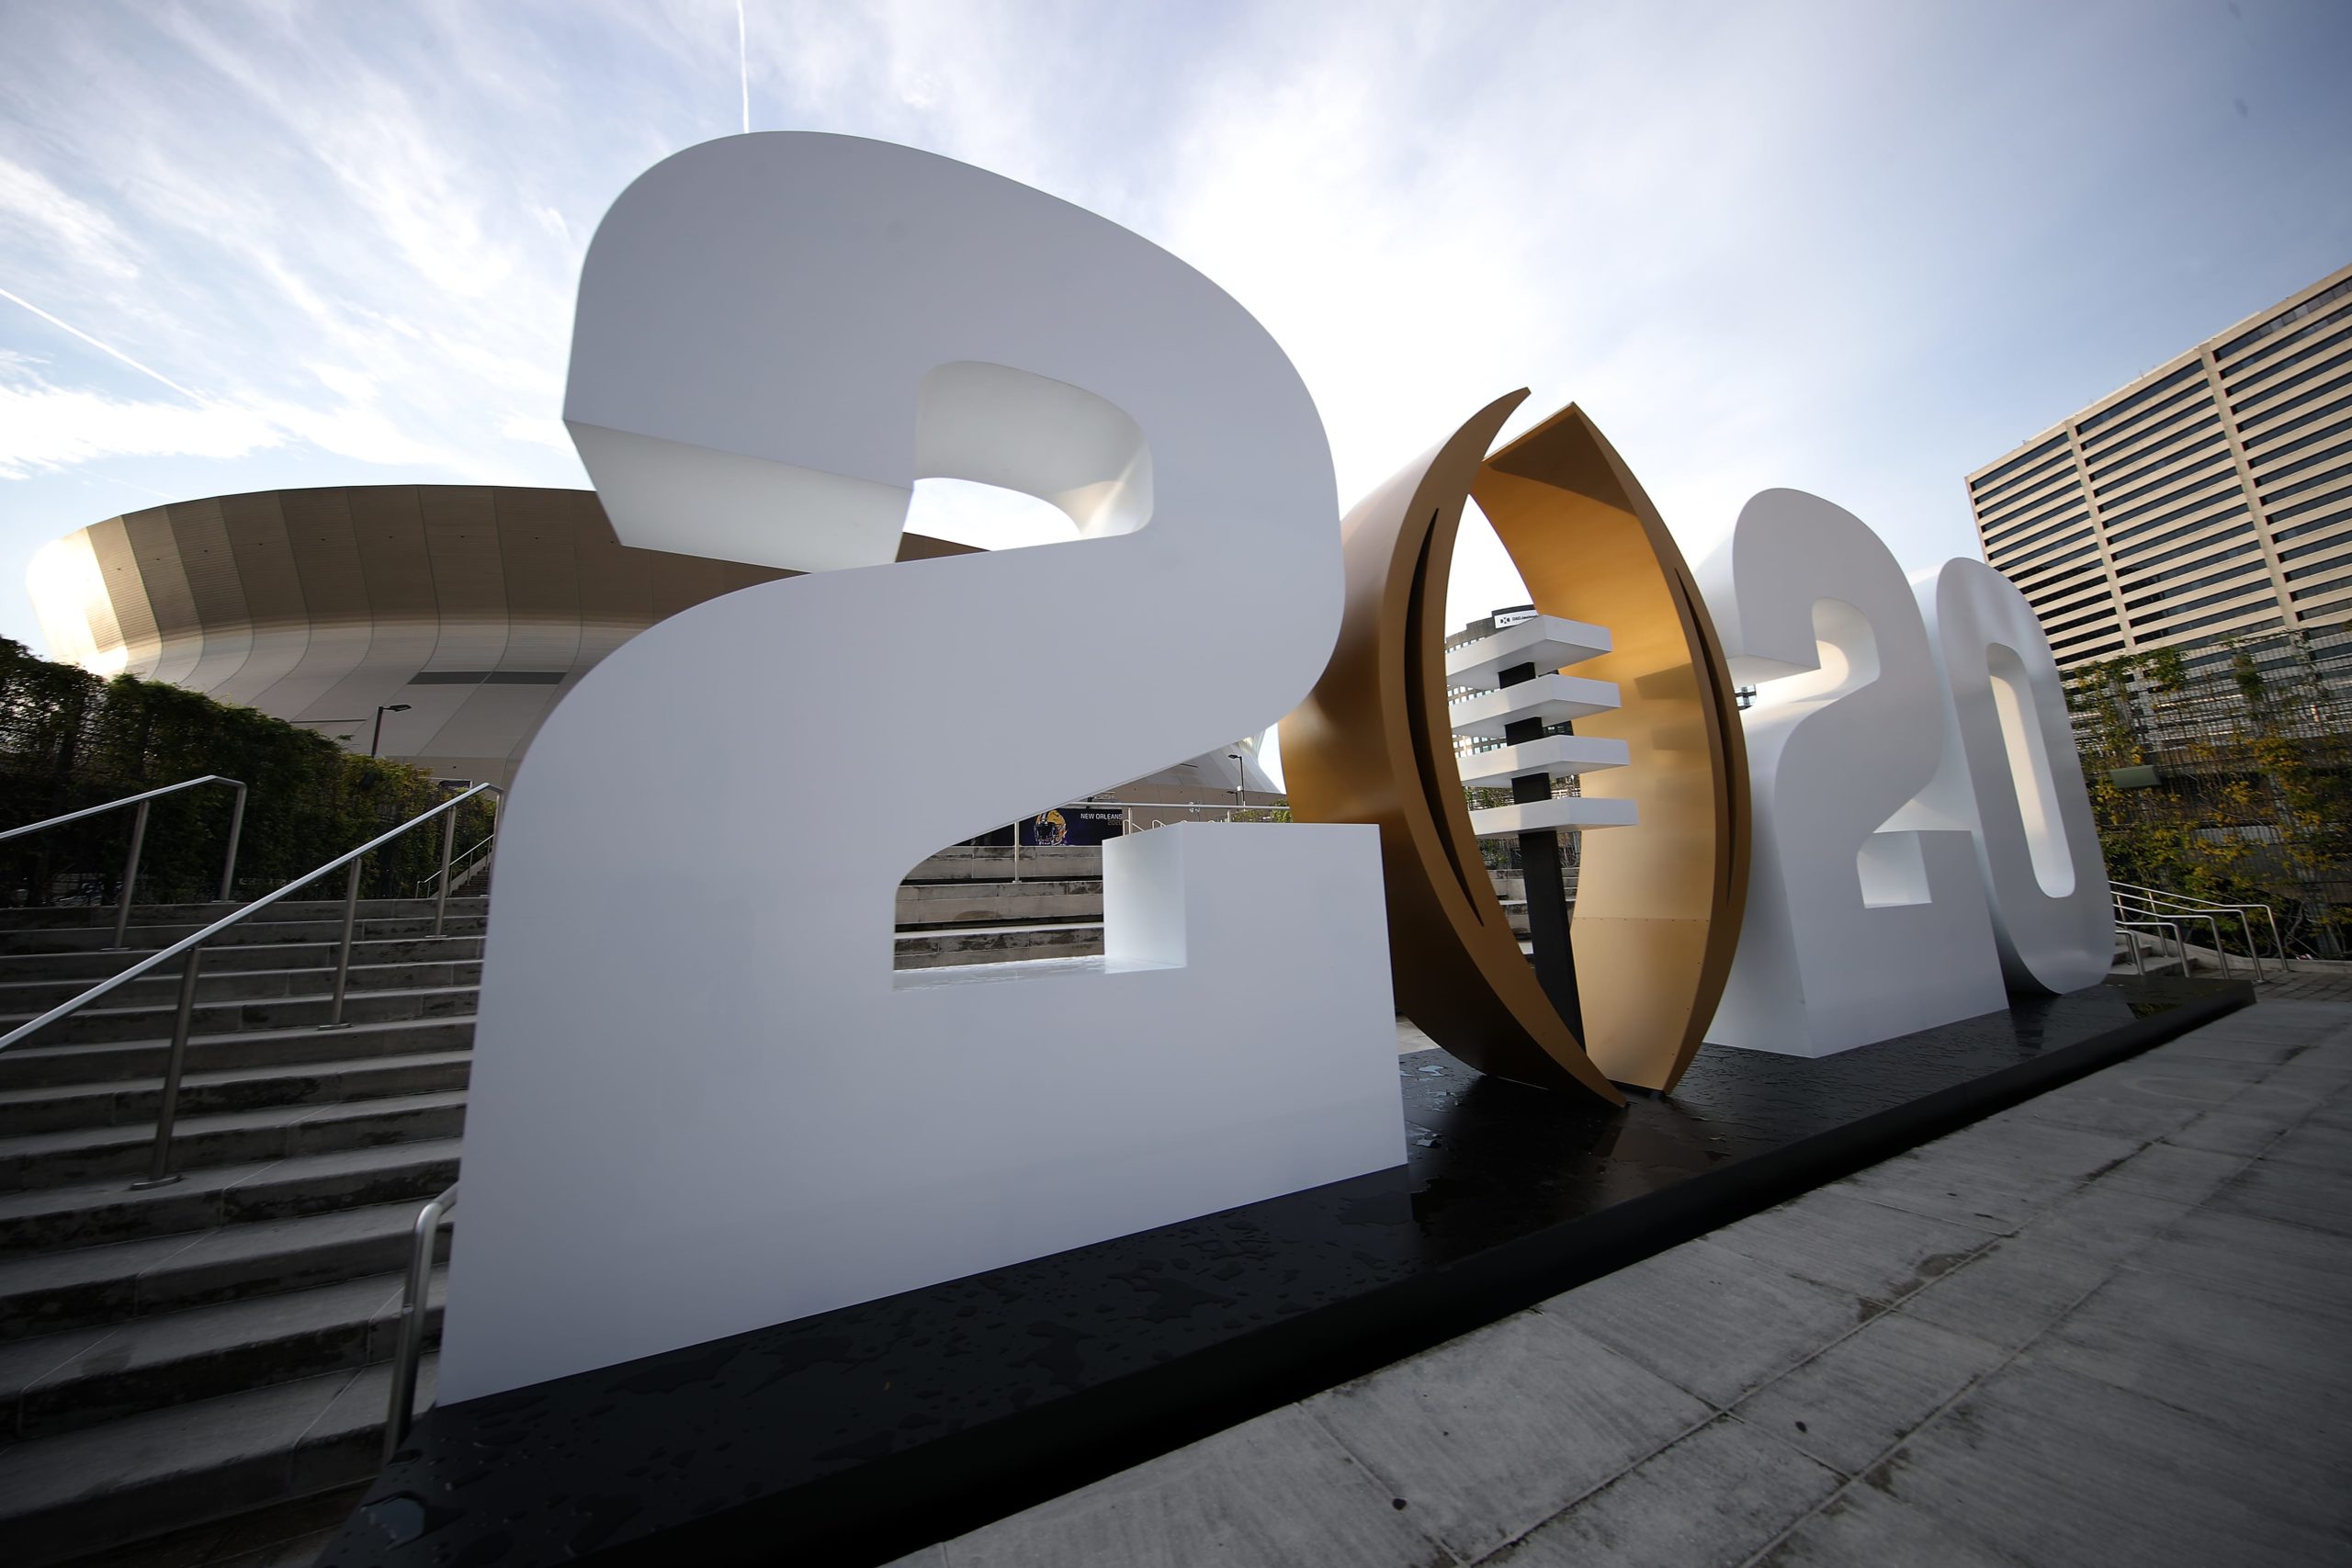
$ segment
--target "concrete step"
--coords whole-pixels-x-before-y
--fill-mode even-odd
[[[1016,853],[1010,846],[991,847],[959,846],[938,852],[919,863],[903,881],[917,885],[942,882],[1005,882],[1035,877],[1101,880],[1102,850],[1094,846],[1023,847]]]
[[[204,1167],[288,1159],[309,1155],[462,1136],[467,1094],[460,1089],[324,1105],[289,1105],[177,1117],[171,1149],[173,1168],[186,1172]],[[17,1192],[141,1177],[149,1168],[156,1129],[151,1123],[44,1132],[0,1138],[0,1192]]]
[[[1098,921],[987,927],[899,934],[896,941],[895,967],[901,970],[946,965],[1028,959],[1097,955],[1102,953],[1102,925]]]
[[[332,996],[323,990],[300,996],[197,1002],[191,1017],[191,1035],[211,1035],[324,1024],[332,1012]],[[169,1038],[175,1021],[175,1006],[114,1007],[111,997],[51,1022],[32,1038],[46,1045]],[[477,1010],[478,986],[465,985],[352,991],[345,998],[343,1019],[351,1023],[466,1015]],[[0,1015],[0,1032],[15,1028],[39,1014]]]
[[[219,933],[207,947],[340,941],[342,927],[339,910],[332,919],[273,920],[266,917],[274,910]],[[30,929],[7,935],[6,948],[11,953],[54,954],[100,952],[111,944],[112,928]],[[420,915],[360,919],[354,928],[356,941],[431,936],[433,921],[429,912]],[[206,928],[204,923],[135,925],[126,934],[126,946],[141,953],[155,951]],[[445,922],[444,936],[480,936],[486,927],[483,916],[460,917],[453,913]]]
[[[269,1066],[183,1074],[179,1104],[181,1118],[274,1106],[318,1105],[465,1089],[469,1075],[470,1052],[458,1051],[379,1057],[348,1058],[311,1064]],[[163,1080],[157,1078],[0,1090],[0,1138],[73,1129],[153,1123],[160,1101]]]
[[[297,968],[213,970],[209,965],[198,974],[198,1003],[315,994],[331,990],[334,974],[331,950],[327,964]],[[360,964],[356,953],[347,978],[351,990],[425,987],[479,984],[480,960]],[[32,1016],[88,991],[97,981],[53,980],[15,981],[0,979],[0,1016]],[[181,961],[175,962],[122,986],[92,1006],[175,1008],[181,982]]]
[[[0,983],[46,980],[76,981],[85,988],[90,982],[117,974],[154,950],[143,952],[89,952],[50,953],[0,952]],[[207,944],[204,974],[255,970],[331,967],[335,961],[338,942],[322,942],[224,946]],[[353,965],[417,962],[478,961],[483,955],[481,935],[434,938],[428,935],[354,942]]]
[[[216,1071],[469,1049],[475,1020],[469,1015],[356,1022],[342,1030],[266,1028],[191,1038],[183,1073],[193,1076]],[[148,1039],[57,1044],[27,1043],[0,1051],[0,1091],[158,1079],[165,1069],[169,1038]]]
[[[105,1327],[211,1303],[243,1300],[405,1270],[414,1225],[424,1197],[298,1217],[224,1225],[210,1229],[0,1259],[0,1342]],[[435,1255],[446,1260],[454,1224],[441,1231]]]
[[[327,1285],[189,1309],[95,1330],[71,1331],[0,1346],[0,1440],[48,1437],[175,1405],[392,1359],[399,1325],[403,1274],[392,1271]],[[428,1293],[424,1343],[437,1347],[447,1270],[439,1270]]]
[[[378,1465],[390,1379],[390,1366],[378,1364],[215,1397],[0,1449],[0,1534],[11,1568],[44,1568],[189,1526],[349,1484],[372,1473]],[[420,1391],[429,1391],[435,1359],[428,1358],[420,1374]]]
[[[412,1199],[420,1202],[443,1190],[456,1178],[460,1150],[459,1139],[448,1138],[291,1156],[277,1160],[186,1168],[180,1181],[156,1190],[132,1190],[118,1179],[0,1195],[0,1258],[208,1229],[247,1222],[288,1218]]]
[[[1102,911],[1102,883],[1098,880],[1058,879],[1013,883],[966,882],[900,886],[896,894],[896,924],[900,931],[961,926],[1100,920]]]
[[[0,908],[0,943],[6,943],[16,932],[89,927],[111,932],[117,917],[116,906],[109,904]],[[161,904],[139,903],[132,905],[132,925],[209,923],[243,907],[251,900]],[[270,907],[255,919],[268,920],[341,919],[345,904],[338,898],[288,898]],[[362,919],[423,915],[429,918],[435,907],[433,898],[361,898],[356,910]],[[452,895],[447,907],[450,916],[481,917],[487,910],[487,897]]]

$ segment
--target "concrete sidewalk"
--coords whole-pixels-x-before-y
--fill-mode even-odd
[[[904,1568],[1029,1565],[1557,1564],[2116,1565],[2352,1562],[2352,1002],[2274,999],[1906,1155],[1351,1383],[902,1561]]]

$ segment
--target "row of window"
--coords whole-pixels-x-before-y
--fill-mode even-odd
[[[2037,620],[2046,626],[2060,619],[2094,610],[2105,613],[2114,603],[2106,581],[2099,578],[2083,585],[2091,591],[2087,596],[2075,598],[2072,603],[2064,604],[2041,604],[2029,598],[2029,604],[2033,604]]]
[[[2352,478],[2352,467],[2337,464],[2329,465],[2318,473],[2294,479],[2292,483],[2278,484],[2272,481],[2292,469],[2310,466],[2299,463],[2278,475],[2267,476],[2261,489],[2262,497],[2267,508],[2277,502],[2318,489],[2338,485]],[[2274,510],[2273,516],[2280,514]]]
[[[2160,632],[2147,635],[2166,637],[2175,637],[2257,613],[2273,613],[2270,606],[2250,604],[2223,611],[2165,628]]]
[[[2125,570],[2176,558],[2185,550],[2203,548],[2237,529],[2223,527],[2217,533],[2216,526],[2238,523],[2247,515],[2243,499],[2233,494],[2226,506],[2181,522],[2164,532],[2135,540],[2127,547],[2110,542],[2110,552]],[[2156,546],[2174,545],[2175,548],[2155,554]]]
[[[2106,464],[2151,441],[2159,432],[2220,400],[2209,380],[2200,378],[2174,391],[2162,401],[2152,405],[2131,420],[2096,438],[2082,441],[2086,461]]]
[[[2003,487],[1999,481],[2027,465],[2032,464],[2064,445],[2064,438],[2062,434],[2051,438],[2030,451],[1981,476],[1971,484],[1972,492],[1980,498],[1987,497]]]
[[[2310,440],[2326,444],[2294,461],[2267,468],[2255,475],[2256,482],[2266,490],[2276,479],[2330,463],[2346,465],[2347,449],[2352,447],[2352,426],[2322,433]]]
[[[2078,510],[2030,538],[1998,547],[1999,558],[1992,563],[2003,567],[2023,566],[2065,546],[2090,538],[2087,515]]]
[[[2258,407],[2248,404],[2249,411],[2240,422],[2243,427],[2255,427],[2308,403],[2317,397],[2334,393],[2352,385],[2352,371],[2337,370],[2328,375],[2308,377],[2281,390],[2283,394]]]
[[[2352,365],[2352,351],[2254,394],[2234,396],[2229,400],[2233,419],[2242,428],[2259,424],[2294,408],[2311,395],[2343,385],[2347,378],[2346,365]]]
[[[2010,567],[2002,570],[2014,574],[2012,580],[2022,587],[2027,579],[2034,580],[2037,588],[2047,589],[2055,581],[2057,575],[2064,575],[2060,570],[2082,561],[2098,561],[2098,546],[2094,543],[2082,547],[2070,555],[2053,560],[2039,562],[2027,570]]]
[[[2080,504],[2083,493],[2081,487],[2069,475],[2069,483],[2045,493],[2045,498],[2038,498],[2031,510],[1987,522],[1984,525],[1988,540],[1997,536],[2014,537],[2019,530],[2029,529],[2064,510]]]
[[[2189,510],[2219,501],[2227,491],[2244,492],[2233,465],[2190,479],[2185,488],[2120,512],[2107,513],[2104,520],[2112,539],[2129,538],[2160,525]],[[2118,525],[2128,523],[2133,525],[2128,529]]]
[[[2095,491],[2103,512],[2122,502],[2164,490],[2202,465],[2230,460],[2229,450],[2217,427],[2207,438],[2157,455]],[[2119,484],[2137,481],[2132,490],[2117,490]]]
[[[2070,603],[2079,603],[2082,593],[2096,591],[2103,593],[2109,586],[2104,562],[2094,561],[2087,569],[2079,568],[2036,583],[2030,589],[2019,588],[2039,615],[2057,612]]]
[[[2280,562],[2301,559],[2314,554],[2334,550],[2352,543],[2352,535],[2336,534],[2277,551]]]
[[[2051,498],[2075,492],[2079,488],[2079,478],[2070,452],[2063,467],[2052,469],[2047,476],[2035,478],[1993,502],[1974,502],[1977,514],[1987,528],[2007,526],[2042,506]]]
[[[2038,615],[2047,635],[2052,636],[2103,617],[2111,618],[2116,615],[2116,608],[2111,599],[2102,595],[2098,601],[2080,604],[2063,611]]]
[[[2166,433],[2154,446],[2135,449],[2103,468],[2092,468],[2090,478],[2095,488],[2121,482],[2165,463],[2176,460],[2188,449],[2183,444],[2196,437],[2219,437],[2220,415],[2209,401],[2188,412],[2189,415],[2203,414]]]
[[[2299,605],[2316,600],[2333,598],[2352,591],[2352,564],[2347,564],[2345,575],[2301,585],[2290,592],[2290,600]]]
[[[2188,581],[2159,586],[2125,601],[2126,612],[2135,616],[2163,614],[2154,607],[2184,598],[2225,582],[2233,584],[2230,592],[2245,592],[2257,586],[2267,586],[2267,573],[2258,563],[2251,568],[2244,562],[2235,562]],[[2177,609],[2195,607],[2184,603]],[[2256,575],[2249,579],[2250,570]],[[2210,597],[2203,602],[2214,602]]]
[[[2079,434],[2085,435],[2129,414],[2166,391],[2203,375],[2202,360],[2195,360],[2159,380],[2123,398],[2090,418],[2079,422],[2076,428]]]
[[[2352,553],[2341,553],[2309,562],[2283,572],[2282,577],[2290,583],[2308,580],[2315,577],[2335,575],[2352,570]],[[2352,551],[2352,540],[2338,542]]]
[[[2291,326],[2338,299],[2352,294],[2352,277],[2347,277],[2242,334],[2216,350],[2216,357],[2225,359],[2241,349]]]
[[[2340,527],[2350,519],[2341,516],[2332,515],[2312,519],[2286,527],[2273,527],[2270,534],[2274,543],[2280,543],[2298,538],[2304,537]],[[2352,496],[2333,498],[2339,503],[2352,500]]]
[[[2269,399],[2297,388],[2352,362],[2352,340],[2340,337],[2290,356],[2278,366],[2274,373],[2267,373],[2257,383],[2245,387],[2233,387],[2227,389],[2233,412],[2254,409]],[[2318,361],[2290,375],[2291,367],[2314,360]]]
[[[2294,363],[2300,355],[2307,357],[2312,344],[2337,337],[2347,324],[2352,324],[2352,306],[2345,306],[2332,311],[2256,353],[2235,361],[2222,372],[2225,382],[2233,383],[2267,375],[2279,367]],[[2307,345],[2291,355],[2279,352],[2298,343]]]
[[[2248,562],[2259,562],[2260,551],[2254,540],[2242,539],[2231,549],[2220,555],[2210,556],[2161,571],[2144,571],[2131,581],[2119,582],[2119,590],[2128,596],[2169,583],[2175,592],[2217,580],[2229,573],[2245,570]]]
[[[2082,649],[2064,655],[2068,660],[2080,660],[2106,651],[2106,643],[2120,647],[2120,634],[2119,629],[2103,628],[2051,643],[2053,655],[2084,643],[2101,643],[2102,647]]]
[[[2209,451],[2192,454],[2188,469],[2172,471],[2113,494],[2102,494],[2097,499],[2101,513],[2113,520],[2115,507],[2170,490],[2183,483],[2205,477],[2208,470],[2214,464],[2229,464],[2227,450]]]
[[[2121,574],[2143,573],[2162,564],[2211,550],[2217,547],[2233,544],[2234,552],[2243,555],[2256,552],[2256,545],[2241,529],[2197,538],[2155,554],[2138,554],[2127,561],[2119,556],[2118,572]],[[2204,558],[2173,570],[2194,570],[2206,564]],[[2205,522],[2223,522],[2233,513],[2222,513]],[[2232,510],[2234,514],[2243,514],[2241,506]],[[2203,527],[2202,523],[2191,526]]]
[[[2244,434],[2243,443],[2250,452],[2267,449],[2279,437],[2323,421],[2332,421],[2352,408],[2352,394],[2335,396],[2334,400],[2290,420],[2281,421]],[[2316,398],[2340,393],[2352,383],[2352,374],[2348,374],[2325,388],[2294,400],[2289,408],[2300,407]]]
[[[2135,617],[2135,620],[2156,622],[2200,609],[2243,598],[2251,593],[2270,594],[2272,587],[2266,575],[2263,579],[2238,584]]]
[[[2283,490],[2277,494],[2266,497],[2265,511],[2274,523],[2323,509],[2331,509],[2341,504],[2346,498],[2342,494],[2327,493],[2285,506],[2276,504],[2287,492]],[[2299,491],[2330,483],[2341,485],[2352,480],[2352,470],[2346,473],[2325,476],[2312,485],[2301,485],[2290,488]]]
[[[2095,439],[2086,437],[2082,443],[2086,458],[2109,459],[2148,439],[2150,433],[2215,397],[2209,381],[2201,378],[2175,390],[2160,401],[2152,404]]]

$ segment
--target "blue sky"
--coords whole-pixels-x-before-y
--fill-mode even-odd
[[[1531,416],[1577,400],[1611,434],[1694,554],[1722,534],[1749,493],[1781,483],[1815,491],[1860,513],[1916,568],[1973,549],[1960,476],[2154,364],[2352,258],[2352,6],[2339,0],[1635,5],[745,4],[742,59],[733,0],[0,1],[0,633],[40,645],[22,581],[31,552],[55,534],[163,500],[307,484],[431,481],[584,484],[558,422],[573,284],[585,238],[623,185],[669,152],[740,128],[745,68],[754,128],[826,130],[897,140],[978,164],[1102,211],[1202,267],[1262,319],[1298,363],[1329,425],[1344,503],[1507,389],[1532,385]],[[1476,615],[1510,591],[1494,550],[1473,541],[1456,571],[1456,609]]]

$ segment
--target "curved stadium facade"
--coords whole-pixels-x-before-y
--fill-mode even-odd
[[[266,491],[171,503],[108,519],[51,542],[34,558],[28,583],[53,656],[110,675],[121,671],[171,682],[368,746],[378,705],[409,705],[384,716],[380,751],[450,778],[507,783],[529,739],[565,689],[630,637],[683,608],[792,572],[621,545],[593,491],[396,484]],[[960,552],[967,547],[909,535],[901,558]]]

